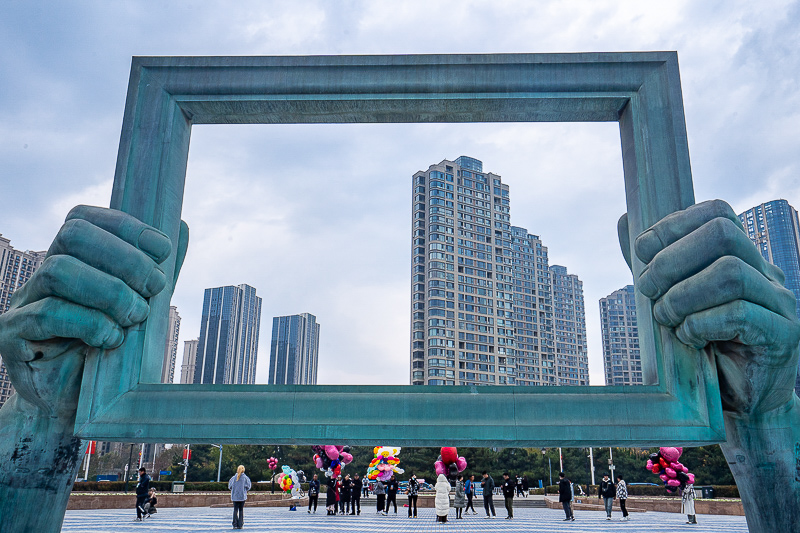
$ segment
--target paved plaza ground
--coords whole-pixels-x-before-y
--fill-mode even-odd
[[[367,532],[385,533],[460,532],[486,533],[537,532],[558,533],[633,532],[652,533],[690,531],[701,533],[747,533],[745,517],[698,515],[699,525],[686,525],[686,516],[672,513],[632,513],[630,522],[620,522],[617,512],[613,521],[606,521],[604,512],[586,511],[575,511],[575,522],[563,522],[563,511],[544,509],[517,509],[513,520],[504,520],[505,510],[498,510],[498,519],[486,520],[482,513],[455,521],[452,509],[448,523],[440,524],[435,522],[433,509],[420,509],[420,517],[415,520],[408,519],[403,508],[398,515],[380,516],[368,511],[359,516],[326,516],[324,510],[310,515],[302,507],[293,513],[286,509],[245,507],[245,531],[278,533]],[[135,510],[112,510],[68,511],[62,531],[71,533],[108,532],[122,533],[141,532],[214,532],[231,530],[231,508],[165,508],[152,518],[141,523],[133,521]]]

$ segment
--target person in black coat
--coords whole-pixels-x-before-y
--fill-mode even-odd
[[[360,514],[360,502],[363,483],[361,479],[356,472],[352,481],[351,502],[351,515]]]
[[[394,513],[397,514],[397,503],[396,499],[399,488],[399,483],[394,474],[393,474],[390,479],[387,483],[386,489],[387,493],[387,497],[385,510],[388,514],[390,506],[393,504],[394,508]]]
[[[326,503],[327,515],[335,515],[337,511],[337,500],[336,479],[333,477],[329,477],[327,483]]]
[[[513,499],[516,487],[516,481],[508,473],[504,473],[503,476],[504,480],[501,488],[504,498],[505,507],[507,511],[507,519],[513,519]]]
[[[352,489],[350,475],[348,474],[341,480],[340,501],[340,510],[341,514],[347,514],[350,512],[351,492]]]
[[[143,467],[139,469],[139,479],[136,488],[136,503],[137,521],[141,521],[143,517],[143,507],[146,501],[149,497],[149,485],[151,478],[146,473],[146,469]]]
[[[570,480],[566,477],[564,472],[560,472],[559,475],[560,480],[559,483],[559,502],[561,502],[566,515],[565,521],[573,521],[575,520],[571,505],[573,497],[572,492],[572,488]]]
[[[611,520],[613,502],[616,495],[616,487],[613,481],[610,479],[609,474],[604,474],[603,479],[599,485],[598,496],[603,499],[606,513],[607,513],[607,520]]]
[[[312,511],[312,503],[313,505],[313,512],[316,513],[320,488],[320,483],[318,479],[318,475],[314,474],[312,479],[309,483],[309,491],[308,489],[309,500],[308,513],[310,514]]]

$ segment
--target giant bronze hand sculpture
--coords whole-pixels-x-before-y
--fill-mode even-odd
[[[781,270],[765,261],[746,235],[740,222],[729,205],[721,201],[708,201],[669,215],[637,237],[633,252],[646,265],[636,287],[654,302],[653,313],[657,322],[675,329],[678,338],[687,345],[700,348],[716,362],[728,441],[720,444],[739,488],[751,532],[798,531],[797,518],[800,511],[800,401],[793,389],[798,368],[800,325],[795,310],[795,297],[783,286],[784,278]],[[619,223],[620,242],[629,265],[631,261],[626,215]]]
[[[83,451],[79,439],[72,437],[85,355],[94,350],[108,351],[121,345],[127,329],[144,321],[149,313],[148,298],[160,292],[169,284],[159,266],[172,252],[173,246],[166,235],[119,211],[79,205],[71,211],[49,250],[45,261],[27,283],[14,294],[9,311],[0,316],[0,352],[17,393],[0,410],[0,530],[4,532],[47,532],[60,530],[69,495]],[[183,224],[178,248],[176,272],[180,269],[188,241],[188,228]]]

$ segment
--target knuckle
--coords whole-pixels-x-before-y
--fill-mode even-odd
[[[91,224],[83,219],[70,219],[63,224],[54,241],[58,244],[58,249],[68,253],[80,240],[80,236],[90,229]]]
[[[67,215],[66,220],[78,219],[82,219],[86,218],[89,214],[92,208],[89,206],[81,204],[72,208]]]

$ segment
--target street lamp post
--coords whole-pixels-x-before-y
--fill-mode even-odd
[[[590,470],[591,474],[591,483],[594,487],[595,483],[595,472],[593,460],[593,452],[592,447],[589,447]]]
[[[217,447],[219,450],[219,460],[218,471],[217,482],[220,482],[221,472],[221,465],[222,457],[223,445],[217,445],[213,444],[210,446]]]

